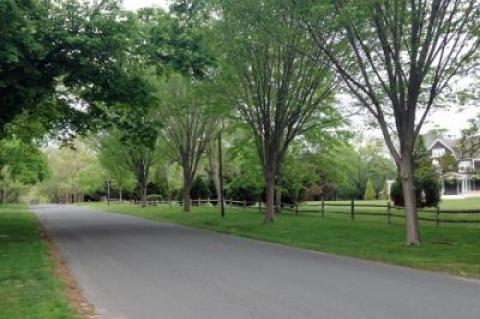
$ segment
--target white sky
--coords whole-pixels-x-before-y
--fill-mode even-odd
[[[123,3],[125,8],[130,10],[134,10],[142,7],[153,6],[153,5],[160,6],[166,8],[168,8],[168,3],[171,1],[167,0],[123,0]]]
[[[457,108],[453,108],[450,110],[441,110],[433,112],[429,115],[428,121],[425,125],[423,131],[427,131],[437,125],[438,127],[448,129],[450,133],[456,135],[460,134],[460,131],[467,126],[467,120],[474,117],[480,113],[480,108],[469,107],[464,109]],[[152,6],[154,5],[163,7],[167,9],[170,2],[170,0],[123,0],[124,6],[126,9],[133,10],[143,7]],[[354,122],[357,122],[357,126],[360,130],[362,126],[362,119],[355,119]],[[376,135],[381,136],[380,132],[376,132],[372,135]]]

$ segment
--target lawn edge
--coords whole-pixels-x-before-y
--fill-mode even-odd
[[[44,243],[48,257],[52,263],[55,277],[60,281],[62,287],[62,291],[73,311],[76,316],[81,319],[97,319],[98,315],[95,310],[94,306],[86,299],[81,288],[78,284],[77,281],[73,275],[63,254],[60,249],[48,235],[40,220],[35,216],[39,231],[39,238]]]

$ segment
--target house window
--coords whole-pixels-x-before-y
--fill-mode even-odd
[[[435,158],[439,158],[445,155],[445,148],[436,148],[432,150],[432,157]]]
[[[476,160],[478,159],[474,160],[474,169],[476,170],[480,170],[480,160]]]
[[[471,168],[471,162],[469,161],[462,161],[460,162],[459,162],[458,166],[459,172],[465,172],[470,170]]]

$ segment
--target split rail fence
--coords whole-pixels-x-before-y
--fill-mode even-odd
[[[405,219],[405,208],[393,205],[389,202],[385,204],[373,204],[356,201],[352,199],[348,202],[322,201],[317,202],[303,203],[299,205],[284,204],[282,208],[282,212],[296,214],[296,215],[307,214],[310,216],[317,216],[324,218],[328,215],[332,214],[347,215],[352,221],[359,217],[365,216],[382,217],[389,225],[396,218],[401,219]],[[467,224],[480,224],[480,209],[466,209],[458,210],[442,209],[438,206],[429,208],[419,208],[418,211],[420,221],[436,223],[437,228],[441,223],[450,224],[456,223]],[[265,208],[264,203],[256,201],[239,201],[226,199],[224,202],[227,208],[233,207],[252,210],[257,210],[262,213]],[[162,206],[169,205],[170,207],[183,205],[183,201],[175,200],[151,200],[147,201],[147,206]],[[218,199],[191,199],[191,207],[218,205]],[[141,201],[123,201],[121,202],[136,205],[140,205]],[[478,217],[478,219],[466,218],[471,216]],[[117,200],[109,200],[114,203],[120,202]]]

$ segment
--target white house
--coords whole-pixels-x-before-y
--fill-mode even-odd
[[[442,184],[442,197],[456,197],[460,198],[469,197],[480,196],[480,176],[476,176],[476,172],[480,171],[480,154],[475,154],[474,158],[462,158],[455,148],[459,140],[456,139],[439,137],[434,137],[427,134],[424,137],[427,148],[432,158],[433,165],[439,168],[439,159],[448,154],[452,154],[457,161],[457,170],[445,174]]]

